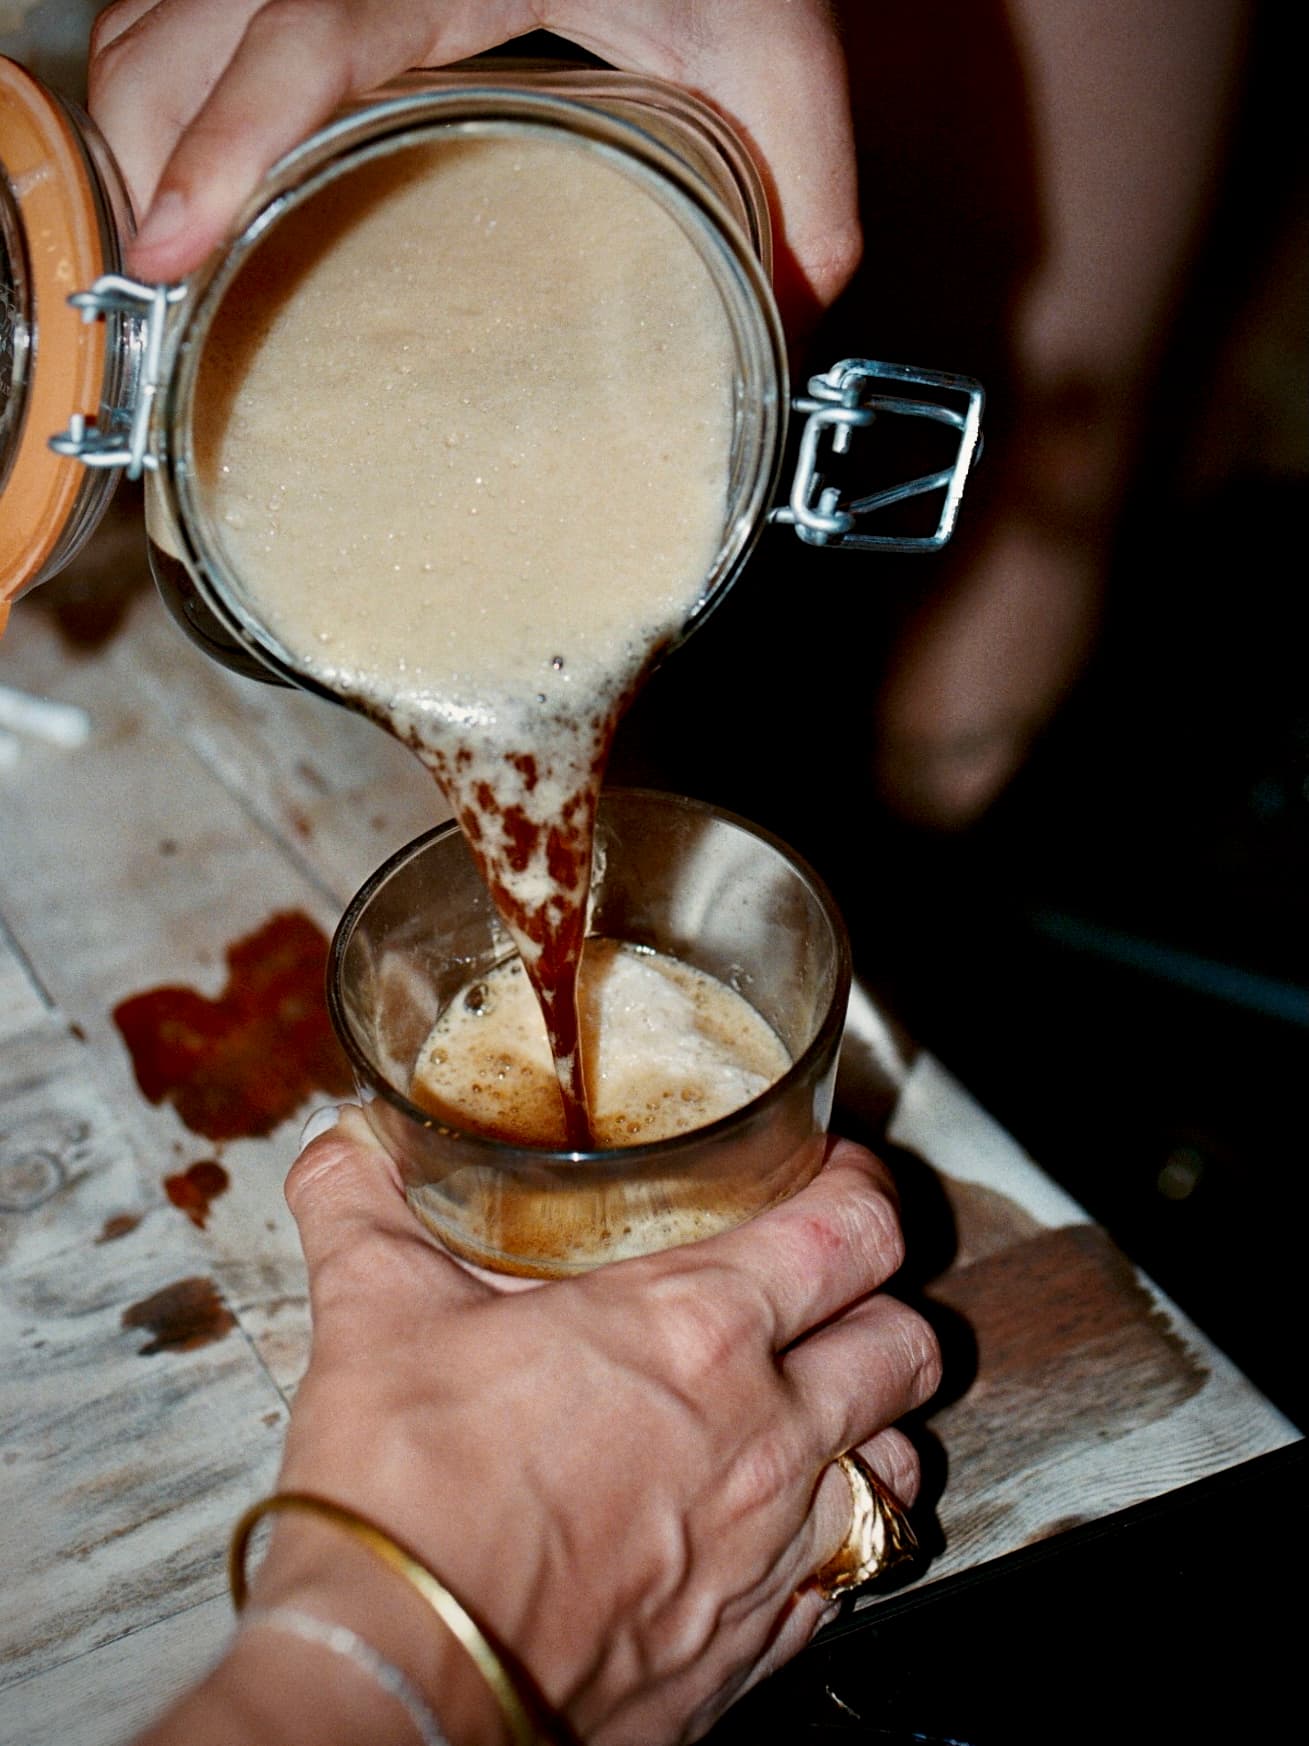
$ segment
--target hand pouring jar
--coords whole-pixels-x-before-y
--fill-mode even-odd
[[[218,661],[254,676],[322,691],[259,619],[223,551],[196,462],[197,385],[213,320],[243,264],[288,214],[325,188],[348,202],[350,175],[380,156],[447,138],[548,138],[601,157],[651,194],[693,243],[722,301],[736,356],[729,486],[719,548],[682,635],[694,628],[734,579],[769,520],[790,524],[805,542],[856,549],[930,552],[950,538],[964,482],[980,443],[981,389],[967,378],[863,360],[846,360],[810,380],[807,394],[791,399],[783,334],[770,287],[771,232],[760,176],[738,138],[711,109],[675,86],[616,72],[494,59],[446,71],[411,73],[347,108],[273,167],[244,208],[227,243],[187,280],[175,285],[137,284],[119,271],[130,221],[119,175],[90,122],[11,62],[0,60],[0,488],[0,626],[9,602],[66,564],[95,526],[119,471],[144,478],[151,559],[161,594],[187,633]],[[860,431],[882,417],[933,421],[952,451],[937,470],[857,496],[826,482]],[[940,499],[936,527],[910,537],[865,531],[869,513],[915,495]],[[790,411],[803,415],[794,472],[778,502]],[[341,407],[341,442],[351,441],[349,407]]]

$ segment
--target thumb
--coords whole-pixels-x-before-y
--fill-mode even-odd
[[[330,1127],[322,1124],[329,1111],[318,1112],[305,1127],[312,1136],[288,1174],[284,1193],[298,1229],[312,1287],[321,1287],[325,1274],[346,1281],[346,1289],[368,1290],[371,1283],[418,1266],[449,1275],[452,1291],[465,1279],[468,1289],[480,1296],[473,1281],[432,1242],[408,1205],[398,1167],[374,1135],[361,1109],[352,1103],[340,1106]]]

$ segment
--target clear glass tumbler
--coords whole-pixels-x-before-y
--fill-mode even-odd
[[[417,839],[385,863],[354,897],[334,936],[328,974],[329,1009],[374,1132],[402,1168],[411,1205],[451,1252],[494,1271],[550,1278],[706,1236],[746,1220],[805,1185],[821,1165],[850,983],[849,945],[841,918],[820,880],[785,845],[739,818],[686,798],[640,790],[612,790],[600,802],[590,934],[653,947],[717,978],[750,1003],[785,1043],[793,1064],[755,1100],[707,1126],[664,1141],[587,1153],[532,1150],[458,1130],[422,1110],[407,1095],[420,1049],[445,1006],[465,986],[513,953],[460,831],[452,824]]]

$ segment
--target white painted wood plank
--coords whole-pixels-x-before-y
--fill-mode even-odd
[[[40,1024],[49,1012],[49,1005],[28,967],[18,954],[14,943],[0,926],[0,1047],[10,1039]]]
[[[214,996],[222,986],[224,948],[281,908],[304,908],[327,934],[351,892],[385,855],[442,815],[435,788],[413,758],[372,724],[310,697],[238,679],[215,667],[183,640],[150,593],[136,601],[128,629],[94,658],[69,659],[45,615],[17,616],[5,644],[28,686],[54,697],[76,696],[92,713],[92,741],[73,758],[36,750],[8,777],[7,810],[16,852],[6,862],[5,912],[57,999],[85,1031],[104,1096],[120,1111],[153,1173],[140,1192],[158,1204],[162,1176],[213,1150],[184,1129],[169,1109],[152,1110],[141,1098],[110,1014],[116,1002],[147,987],[175,981]],[[308,1328],[302,1265],[280,1187],[295,1150],[299,1117],[267,1140],[230,1142],[222,1151],[232,1188],[213,1205],[205,1240],[209,1265],[263,1349],[282,1387],[292,1389],[303,1368]]]
[[[9,825],[3,903],[8,926],[53,999],[88,1038],[84,1070],[119,1117],[152,1179],[157,1204],[162,1176],[214,1151],[211,1143],[187,1132],[171,1108],[147,1105],[137,1088],[128,1054],[110,1016],[118,1001],[159,984],[179,983],[214,997],[225,982],[224,952],[232,941],[255,930],[277,911],[303,910],[328,934],[336,922],[336,906],[189,748],[142,711],[105,669],[85,662],[81,690],[93,693],[93,740],[52,774],[38,758],[8,776],[6,799]],[[284,1266],[299,1267],[298,1250],[280,1190],[300,1125],[295,1118],[267,1140],[231,1142],[223,1151],[232,1189],[215,1203],[206,1238],[216,1264],[223,1255],[271,1267],[275,1294],[285,1296]]]
[[[0,1637],[5,1685],[205,1598],[222,1584],[221,1549],[233,1516],[275,1473],[286,1414],[279,1390],[238,1325],[208,1347],[143,1354],[149,1333],[123,1324],[124,1311],[180,1279],[210,1277],[202,1235],[143,1181],[139,1155],[83,1068],[89,1046],[72,1035],[60,1014],[39,1004],[27,1029],[0,1042],[0,1420],[4,1428],[0,1484]],[[0,950],[4,982],[12,981],[13,956]],[[116,1220],[123,1234],[105,1239]]]
[[[1080,1523],[1094,1521],[1298,1440],[1300,1432],[1253,1390],[1243,1376],[1178,1314],[1173,1329],[1195,1338],[1197,1355],[1210,1373],[1202,1390],[1157,1420],[1113,1434],[1063,1445],[1046,1460],[1001,1462],[982,1487],[972,1488],[962,1477],[941,1496],[937,1511],[945,1545],[917,1585],[923,1588]],[[941,1426],[948,1449],[949,1431]]]
[[[137,1158],[125,1141],[121,1125],[85,1068],[89,1046],[74,1036],[58,1013],[41,1007],[25,1031],[0,1039],[0,1266],[24,1268],[72,1250],[79,1264],[112,1219],[136,1219],[148,1211],[153,1198],[143,1184]],[[0,967],[11,962],[0,939]]]
[[[122,1746],[182,1694],[217,1658],[230,1633],[232,1613],[226,1597],[208,1600],[141,1630],[123,1634],[98,1649],[0,1690],[0,1741],[5,1746]]]
[[[6,1355],[1,1397],[6,1431],[0,1519],[0,1627],[6,1684],[222,1591],[224,1538],[236,1514],[275,1474],[287,1414],[279,1394],[239,1326],[198,1349],[149,1351],[149,1329],[124,1325],[124,1307],[151,1298],[178,1278],[150,1242],[133,1235],[80,1256],[75,1267],[64,1257],[23,1270],[6,1267],[0,1277],[0,1340]]]
[[[893,1143],[925,1158],[957,1180],[976,1183],[1007,1196],[1042,1224],[1053,1227],[1085,1221],[1087,1216],[1077,1202],[1048,1177],[933,1056],[924,1052],[917,1057],[906,1077],[886,1136]]]
[[[132,686],[133,694],[210,769],[341,907],[378,864],[400,846],[450,816],[448,806],[414,755],[369,721],[318,697],[241,678],[219,668],[184,641],[154,599],[139,604],[131,643],[114,645],[106,652],[110,668]]]

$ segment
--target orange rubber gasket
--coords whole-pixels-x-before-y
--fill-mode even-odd
[[[74,412],[94,413],[101,401],[105,336],[102,322],[85,323],[66,301],[72,292],[86,288],[107,269],[91,173],[70,119],[58,102],[19,65],[0,57],[0,158],[23,225],[31,281],[34,343],[29,364],[26,409],[0,515],[0,634],[9,604],[43,571],[86,483],[82,463],[53,454],[47,438],[66,427]]]

